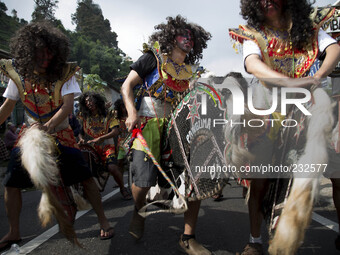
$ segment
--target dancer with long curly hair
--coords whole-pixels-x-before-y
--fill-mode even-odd
[[[13,110],[17,101],[21,100],[24,105],[28,118],[29,128],[23,128],[24,132],[19,135],[19,142],[23,147],[15,146],[11,154],[11,158],[4,181],[5,189],[5,205],[10,227],[8,232],[0,241],[0,250],[10,247],[12,243],[20,241],[19,218],[22,204],[21,189],[31,187],[38,184],[31,171],[29,176],[26,171],[30,171],[26,166],[40,161],[43,156],[39,155],[39,149],[44,148],[43,144],[38,145],[43,140],[35,139],[35,146],[26,143],[30,138],[24,134],[30,130],[36,130],[35,135],[52,137],[43,141],[50,141],[57,146],[57,158],[58,166],[62,180],[66,186],[81,182],[84,187],[87,197],[97,215],[101,230],[100,235],[101,239],[113,238],[114,233],[104,213],[99,191],[93,179],[90,171],[80,151],[68,122],[68,116],[73,110],[74,97],[82,94],[74,74],[80,69],[76,64],[67,62],[69,52],[69,40],[62,32],[49,23],[45,22],[35,22],[20,28],[11,42],[11,49],[14,60],[1,60],[0,68],[3,73],[11,79],[3,96],[7,98],[0,109],[0,123],[4,122]],[[26,152],[28,161],[24,162],[25,170],[21,165],[21,159]],[[31,146],[31,151],[19,151],[26,146]],[[29,138],[25,142],[20,142],[23,137]],[[49,193],[48,199],[44,201],[54,198]],[[48,156],[48,151],[40,151]],[[49,169],[41,169],[43,173]],[[44,219],[48,219],[48,215]]]
[[[131,66],[131,70],[122,87],[122,93],[128,116],[125,123],[129,131],[142,127],[142,133],[151,149],[152,153],[159,163],[162,132],[164,123],[171,110],[171,104],[176,105],[178,98],[188,90],[190,81],[195,71],[193,67],[202,57],[202,50],[207,47],[207,42],[212,36],[200,26],[189,22],[180,15],[175,17],[167,17],[167,22],[155,26],[155,31],[150,37],[149,46],[145,45],[144,54]],[[138,240],[142,237],[144,230],[144,218],[137,213],[143,207],[146,200],[146,196],[151,186],[155,186],[157,179],[157,171],[156,167],[146,153],[138,139],[135,139],[132,148],[132,154],[133,160],[130,165],[133,177],[132,192],[135,203],[135,208],[128,232]],[[188,209],[184,214],[184,232],[179,241],[181,249],[188,254],[210,254],[210,252],[195,240],[195,229],[201,201],[188,202]],[[136,104],[133,91],[138,88]],[[136,86],[142,83],[141,87]]]
[[[124,186],[123,176],[118,167],[116,148],[113,138],[120,134],[119,121],[115,115],[114,111],[108,110],[106,106],[106,99],[100,94],[93,92],[85,92],[79,99],[80,110],[78,116],[81,120],[82,124],[82,131],[79,135],[79,144],[88,144],[94,147],[100,156],[109,173],[113,176],[120,189],[123,199],[128,200],[132,198],[129,191]]]
[[[330,8],[321,10],[313,10],[311,3],[307,0],[296,1],[292,0],[241,0],[241,14],[248,24],[235,29],[230,29],[229,34],[235,42],[235,49],[239,44],[243,44],[243,52],[244,66],[247,72],[252,74],[262,82],[257,88],[262,94],[262,98],[271,98],[272,87],[303,87],[307,88],[319,86],[321,78],[326,77],[333,69],[339,60],[340,54],[339,45],[320,28],[325,21],[331,17],[334,10]],[[250,235],[249,242],[244,249],[242,255],[262,254],[261,226],[263,217],[261,206],[269,185],[269,179],[258,178],[251,180],[250,189],[250,195],[248,204],[250,223]],[[299,245],[304,232],[305,225],[308,221],[308,217],[304,215],[305,221],[299,226],[300,239],[294,237],[292,229],[285,232],[291,237],[280,238],[275,237],[271,245],[270,252],[282,254],[293,254]],[[274,151],[274,142],[278,137],[278,130],[271,129],[270,133],[262,136],[261,141],[257,140],[257,144],[267,144],[265,148]],[[248,147],[255,156],[261,153],[256,144],[249,142]],[[319,70],[317,66],[318,58],[323,52],[327,54]],[[265,100],[257,103],[257,108],[267,109],[269,101]],[[272,164],[272,156],[269,152],[267,162],[251,162],[254,164]],[[275,119],[281,119],[285,118],[275,111]],[[278,237],[281,232],[277,230]],[[309,208],[313,207],[308,203]],[[321,123],[326,125],[330,123]]]

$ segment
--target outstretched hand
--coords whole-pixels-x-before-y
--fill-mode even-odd
[[[101,143],[102,142],[102,138],[100,137],[98,137],[94,139],[88,141],[87,144],[96,143]]]

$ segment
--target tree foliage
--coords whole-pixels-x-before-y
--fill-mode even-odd
[[[85,77],[83,82],[84,86],[84,91],[92,91],[100,93],[104,93],[105,89],[104,88],[104,82],[100,77],[98,74],[90,74]]]
[[[54,22],[55,20],[55,11],[59,2],[58,0],[34,0],[35,4],[35,8],[31,16],[32,16],[32,21],[48,20]]]
[[[117,36],[115,32],[111,31],[111,26],[109,21],[103,17],[100,5],[94,4],[92,0],[83,0],[78,2],[76,13],[72,15],[73,22],[78,25],[75,31],[70,31],[65,29],[61,21],[55,18],[54,15],[59,0],[34,0],[36,5],[32,16],[33,20],[37,20],[46,19],[51,21],[54,25],[60,29],[70,38],[71,44],[71,52],[69,61],[76,61],[85,74],[90,74],[89,79],[94,75],[98,75],[98,78],[106,82],[110,85],[113,83],[113,79],[128,75],[129,67],[132,63],[131,59],[120,49],[117,46]],[[28,22],[18,18],[15,10],[12,11],[12,17],[6,14],[7,8],[3,2],[0,2],[0,48],[9,51],[9,40],[14,35],[15,31],[23,25]]]
[[[72,51],[71,56],[72,60],[77,61],[83,69],[84,73],[97,74],[110,85],[115,78],[127,75],[130,70],[129,67],[132,62],[130,58],[126,57],[125,53],[117,47],[117,34],[111,30],[111,26],[109,21],[103,17],[102,11],[99,5],[94,3],[93,0],[79,0],[76,12],[72,16],[73,23],[76,24],[76,32],[70,35],[72,47]]]
[[[79,65],[83,68],[83,72],[89,74],[97,74],[105,81],[110,84],[114,78],[125,76],[129,71],[129,67],[132,63],[131,59],[127,57],[119,48],[111,48],[107,46],[102,44],[100,40],[94,41],[87,37],[78,33],[71,33],[70,35],[72,48],[71,49],[71,61],[77,61]]]
[[[6,3],[0,2],[0,11],[2,12],[6,12],[8,10],[6,5],[4,4]]]
[[[111,30],[111,28],[109,20],[105,19],[102,13],[102,11],[99,5],[92,2],[92,0],[82,0],[78,1],[78,5],[76,11],[72,16],[72,21],[76,26],[76,31],[82,35],[89,37],[93,41],[99,40],[104,45],[110,47],[117,47],[117,34]]]
[[[5,3],[1,2],[0,3],[0,49],[7,51],[9,51],[9,45],[10,39],[21,26],[28,23],[27,21],[23,19],[19,19],[16,15],[17,11],[13,9],[11,12],[13,16],[10,16],[5,13],[8,9]]]

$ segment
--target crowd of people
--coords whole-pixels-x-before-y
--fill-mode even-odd
[[[99,191],[95,183],[90,169],[81,152],[82,145],[91,146],[98,154],[106,171],[111,174],[118,185],[123,199],[134,201],[133,214],[128,231],[135,240],[142,239],[146,222],[139,212],[145,204],[150,187],[155,186],[158,180],[157,167],[150,156],[151,152],[157,162],[161,162],[164,126],[168,123],[168,116],[180,100],[191,88],[197,65],[212,35],[199,25],[189,22],[183,16],[166,17],[166,22],[156,25],[142,56],[130,66],[131,70],[121,88],[122,98],[114,102],[114,110],[107,106],[107,101],[101,93],[89,92],[82,93],[75,77],[79,66],[67,62],[69,51],[69,39],[60,31],[47,22],[30,23],[21,28],[11,42],[11,50],[15,60],[0,60],[0,70],[11,79],[3,96],[7,99],[0,107],[0,123],[5,122],[13,110],[17,101],[21,100],[25,107],[27,120],[18,135],[13,124],[8,122],[4,142],[0,141],[1,151],[4,144],[11,154],[4,182],[5,190],[4,199],[10,230],[0,241],[0,251],[8,248],[14,243],[20,242],[19,219],[22,203],[21,189],[34,186],[20,162],[20,148],[16,145],[27,128],[34,125],[52,136],[58,148],[58,163],[62,180],[66,186],[82,183],[86,197],[96,213],[100,227],[99,235],[101,240],[113,238],[115,232],[105,215]],[[244,67],[246,71],[261,80],[257,89],[266,97],[271,99],[272,87],[314,88],[320,86],[320,80],[330,74],[340,59],[340,48],[336,41],[326,34],[320,27],[333,16],[334,8],[325,8],[312,15],[312,7],[308,0],[241,0],[241,13],[248,24],[230,30],[230,36],[238,44],[242,44]],[[263,220],[262,203],[269,186],[269,179],[249,179],[250,189],[248,205],[250,224],[249,241],[241,255],[263,254],[261,226]],[[197,199],[188,201],[187,209],[184,213],[184,228],[179,240],[179,248],[186,254],[212,254],[209,250],[196,240],[195,233],[201,201]],[[268,128],[265,133],[249,138],[248,149],[256,158],[250,164],[271,164],[274,152],[274,147],[280,137],[280,129]],[[330,164],[327,176],[332,181],[334,202],[340,223],[340,180],[333,175],[339,164],[340,157],[334,150],[329,150]],[[123,163],[129,153],[132,180],[131,191],[124,186]],[[321,67],[310,77],[308,72],[322,54],[324,56]],[[149,146],[149,152],[136,136],[136,132],[140,132]],[[79,112],[75,117],[73,107],[75,97],[79,102]],[[259,102],[259,108],[266,109],[270,106],[266,100]],[[282,120],[286,117],[275,111],[275,118]],[[336,248],[340,250],[340,235],[335,240]],[[222,195],[220,191],[212,197],[219,201]],[[268,153],[265,159],[258,154],[263,152],[263,147]]]

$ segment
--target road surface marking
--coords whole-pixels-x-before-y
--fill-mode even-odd
[[[59,232],[59,228],[58,225],[55,225],[40,235],[30,241],[24,245],[20,247],[20,254],[26,254],[31,252],[46,241]],[[119,189],[115,189],[115,190],[109,193],[102,198],[102,202],[104,202],[108,199],[115,195],[120,191]],[[76,215],[76,220],[81,217],[92,209],[92,208],[88,210],[78,211]]]
[[[331,230],[332,230],[338,233],[339,226],[338,223],[332,221],[314,212],[312,214],[312,219],[317,222]]]

